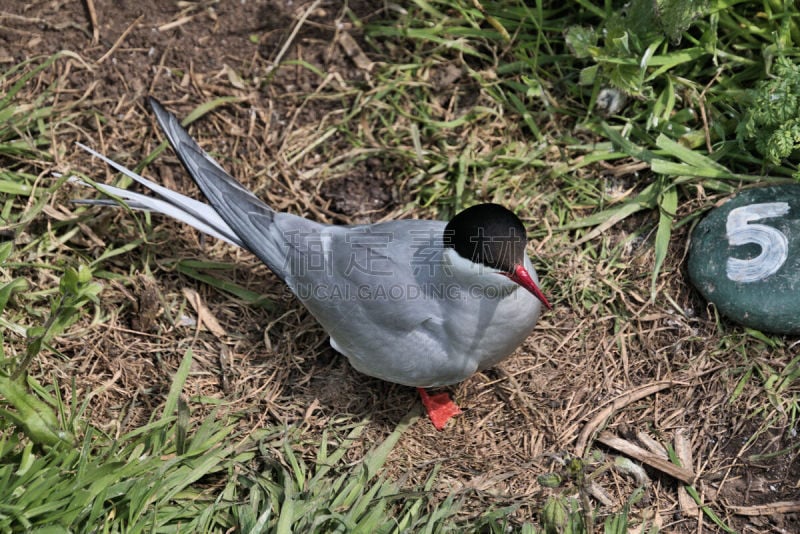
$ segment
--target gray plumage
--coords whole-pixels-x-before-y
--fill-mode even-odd
[[[244,188],[201,149],[168,111],[151,99],[156,118],[178,156],[207,199],[208,204],[181,195],[140,176],[87,147],[80,146],[161,197],[155,198],[104,184],[98,189],[124,200],[132,208],[165,214],[208,234],[251,251],[287,284],[330,335],[332,347],[347,357],[356,370],[385,380],[416,387],[440,386],[460,382],[478,370],[494,365],[514,351],[533,329],[542,307],[538,299],[498,270],[463,258],[443,244],[444,221],[402,220],[359,226],[334,226],[275,211]],[[523,264],[538,285],[538,278],[527,256]],[[80,200],[84,203],[106,206],[115,202],[107,200]]]

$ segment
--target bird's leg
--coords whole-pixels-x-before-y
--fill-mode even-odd
[[[420,395],[422,402],[426,409],[432,423],[437,430],[442,430],[450,418],[461,413],[460,409],[450,398],[447,392],[430,395],[425,389],[421,387],[417,389]]]

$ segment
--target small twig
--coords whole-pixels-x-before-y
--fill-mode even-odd
[[[584,452],[590,436],[616,411],[627,405],[653,394],[668,388],[676,384],[674,381],[663,381],[646,385],[637,389],[628,392],[616,398],[606,406],[594,417],[585,425],[578,438],[575,455],[580,458],[583,457]]]
[[[315,0],[311,6],[304,12],[293,29],[283,46],[274,59],[272,67],[266,70],[268,74],[273,70],[278,67],[283,57],[286,53],[291,44],[296,37],[300,29],[303,25],[308,17],[316,8],[320,4],[321,0]]]
[[[678,466],[628,441],[613,435],[608,432],[602,432],[595,440],[622,453],[625,455],[644,463],[689,485],[693,483],[695,476],[694,472],[690,469]]]
[[[705,139],[707,149],[709,154],[713,153],[713,148],[711,143],[709,126],[708,125],[708,120],[704,102],[704,98],[700,98],[699,104]]]
[[[777,513],[796,513],[800,512],[800,501],[781,501],[762,505],[744,506],[727,506],[726,508],[733,513],[738,515],[751,516],[769,515]]]
[[[164,68],[166,61],[166,57],[172,47],[165,47],[164,51],[163,51],[159,60],[158,66],[155,70],[149,87],[148,94],[154,94],[155,88],[159,78]]]
[[[717,71],[714,76],[703,89],[699,96],[699,104],[705,139],[707,149],[709,154],[713,153],[713,148],[711,142],[709,124],[705,107],[705,94],[710,88],[712,84],[716,82],[721,74],[722,70],[720,67]]]
[[[121,44],[127,36],[142,19],[144,15],[140,15],[131,25],[129,25],[112,46],[96,63],[99,64],[103,63],[108,57],[112,55]]]
[[[194,15],[184,16],[178,19],[168,23],[162,25],[156,29],[160,32],[164,32],[175,28],[183,25],[193,20],[197,15],[197,14]]]
[[[674,449],[682,465],[687,468],[691,468],[693,464],[692,454],[690,442],[686,437],[684,429],[679,429],[675,430],[674,443]],[[699,506],[689,494],[683,485],[678,488],[678,499],[681,511],[688,516],[698,516],[702,521],[702,513],[699,509]]]
[[[636,433],[636,436],[639,442],[653,454],[668,461],[669,457],[663,445],[654,439],[648,434],[642,431]]]
[[[94,0],[85,0],[87,9],[89,16],[92,29],[92,44],[97,44],[99,41],[99,27],[96,10],[94,4]]]

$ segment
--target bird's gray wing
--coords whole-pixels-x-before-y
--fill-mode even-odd
[[[325,286],[329,292],[342,297],[338,303],[344,310],[364,314],[366,320],[378,327],[400,332],[413,330],[421,323],[437,316],[437,311],[429,306],[439,300],[429,294],[442,282],[441,239],[444,223],[437,221],[402,220],[362,226],[327,226],[322,233],[323,247],[329,254],[326,272],[317,271],[310,273],[302,280],[311,286]]]

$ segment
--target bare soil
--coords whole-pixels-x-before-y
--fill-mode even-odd
[[[758,389],[748,385],[734,397],[743,369],[731,368],[728,361],[746,347],[748,358],[780,369],[795,350],[793,340],[755,352],[745,333],[721,346],[714,315],[687,284],[682,266],[688,229],[679,229],[659,286],[664,299],[648,302],[652,253],[646,245],[631,249],[615,263],[595,263],[585,250],[552,235],[536,245],[544,286],[559,301],[517,353],[494,369],[478,374],[450,390],[465,412],[440,433],[421,418],[401,441],[387,464],[391,474],[419,484],[441,462],[437,491],[470,490],[466,514],[492,506],[520,504],[513,521],[533,520],[551,490],[540,485],[536,476],[563,469],[568,458],[595,448],[612,458],[619,453],[594,440],[603,431],[641,445],[644,436],[671,447],[678,432],[687,438],[697,490],[722,519],[742,532],[800,532],[797,511],[745,516],[736,508],[800,500],[798,449],[790,431],[796,417],[779,406],[764,412]],[[163,141],[144,102],[152,94],[182,118],[198,105],[222,97],[235,98],[191,126],[191,133],[235,176],[275,208],[327,222],[346,223],[436,215],[414,203],[413,169],[367,132],[323,134],[347,112],[360,89],[370,89],[373,75],[342,44],[342,34],[350,36],[373,62],[392,61],[389,52],[368,44],[356,23],[393,16],[367,0],[312,3],[292,0],[85,2],[50,0],[6,3],[0,12],[0,60],[7,65],[66,49],[76,54],[30,82],[30,95],[40,83],[59,80],[55,101],[74,103],[75,118],[53,133],[53,170],[81,172],[110,183],[115,175],[73,145],[78,140],[133,168]],[[108,281],[102,296],[103,323],[77,325],[80,336],[65,336],[57,342],[62,355],[38,361],[41,374],[57,373],[69,402],[73,378],[81,398],[94,391],[90,409],[97,424],[118,435],[144,424],[162,404],[182,354],[191,347],[196,358],[185,395],[223,399],[230,410],[247,414],[246,423],[253,430],[278,423],[296,425],[311,444],[335,421],[370,419],[364,441],[350,451],[354,460],[373,443],[385,437],[418,402],[415,390],[362,376],[330,348],[323,331],[274,276],[252,256],[166,219],[153,217],[147,243],[106,263],[107,270],[128,276],[130,282]],[[680,482],[656,468],[648,467],[645,497],[634,506],[634,515],[654,521],[668,532],[713,532],[718,527],[678,498]],[[64,246],[67,254],[93,258],[106,248],[144,237],[128,213],[106,208],[85,216],[85,231]],[[235,269],[215,273],[265,296],[272,304],[254,307],[180,273],[179,259],[235,262]],[[619,510],[639,483],[625,471],[610,469],[598,472],[594,481],[608,501],[592,494],[602,513]],[[166,150],[145,172],[162,184],[188,194],[198,193],[172,153]],[[215,334],[196,325],[199,311],[187,303],[185,290],[194,290],[225,332]],[[66,187],[52,201],[53,212],[69,217],[75,208],[67,200],[87,193]],[[471,84],[454,69],[441,69],[430,83]],[[612,245],[628,236],[625,224],[602,236]],[[610,461],[586,455],[587,475]],[[614,300],[586,304],[598,287]],[[273,62],[288,41],[284,60],[296,61],[275,70]],[[31,269],[31,282],[43,286],[54,283]],[[198,419],[210,412],[199,400],[191,406]],[[529,209],[532,215],[547,219],[547,205]],[[626,224],[637,226],[653,222],[645,216]],[[295,36],[291,32],[302,16],[308,16]],[[584,178],[604,179],[600,168]],[[653,391],[636,399],[643,387]]]

